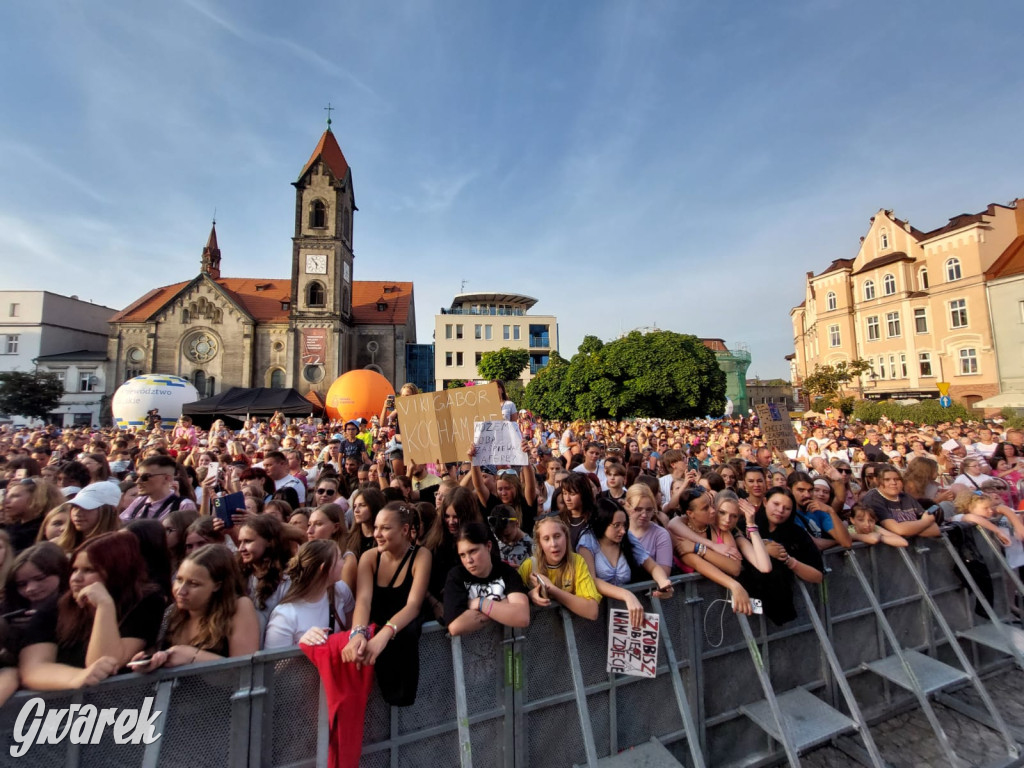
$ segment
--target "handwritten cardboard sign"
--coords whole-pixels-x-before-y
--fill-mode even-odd
[[[498,421],[502,419],[501,402],[496,384],[490,384],[459,388],[396,398],[395,406],[398,413],[402,445],[406,462],[413,461],[419,464],[431,463],[439,459],[444,462],[466,461],[468,450],[473,445],[476,422]]]
[[[758,419],[758,423],[763,437],[770,447],[782,451],[797,449],[797,444],[788,411],[774,403],[759,403],[754,406]]]
[[[606,671],[635,676],[654,678],[657,673],[657,662],[660,626],[660,616],[656,613],[645,613],[643,622],[639,628],[634,628],[630,622],[628,609],[611,608],[609,613],[608,652]]]
[[[493,465],[524,466],[528,464],[527,453],[521,449],[522,435],[517,422],[499,421],[476,422],[474,433],[474,442],[478,450],[473,458],[473,464],[477,466]]]

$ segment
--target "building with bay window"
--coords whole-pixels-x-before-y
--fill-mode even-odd
[[[872,365],[870,371],[850,386],[854,393],[869,399],[937,398],[939,381],[949,383],[949,395],[970,405],[997,394],[1000,386],[992,328],[1006,318],[990,317],[985,274],[1017,237],[1018,200],[1006,205],[992,204],[979,213],[955,215],[943,226],[925,232],[894,216],[892,210],[881,210],[873,217],[854,257],[834,259],[823,271],[806,273],[804,301],[790,312],[795,342],[791,366],[796,387],[819,364],[832,364],[861,357]]]

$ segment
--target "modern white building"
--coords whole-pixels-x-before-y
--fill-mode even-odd
[[[557,318],[552,315],[528,314],[538,300],[524,295],[500,292],[460,293],[454,298],[450,307],[442,309],[435,317],[434,345],[435,349],[434,362],[436,389],[444,389],[451,380],[483,381],[478,373],[477,367],[483,354],[504,348],[527,349],[530,354],[530,363],[520,377],[525,384],[542,368],[548,364],[551,352],[558,350],[558,331]]]
[[[99,424],[105,395],[109,395],[104,375],[107,342],[110,331],[108,321],[116,313],[115,309],[46,291],[0,291],[0,371],[33,371],[38,369],[55,371],[63,377],[66,393],[59,408],[51,414],[51,421],[62,426]],[[17,415],[9,415],[16,424],[27,420]]]

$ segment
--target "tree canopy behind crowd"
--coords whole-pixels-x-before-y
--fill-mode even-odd
[[[64,393],[64,382],[56,373],[39,371],[29,372],[11,371],[0,373],[0,413],[11,415],[19,415],[35,419],[45,419],[50,412],[57,408]]]
[[[530,355],[527,349],[512,349],[504,346],[503,348],[483,354],[477,367],[479,375],[483,378],[508,382],[519,379],[520,375],[530,362]]]
[[[593,336],[585,337],[576,354],[568,361],[554,352],[549,363],[527,385],[524,405],[540,417],[552,419],[585,419],[643,417],[680,419],[722,414],[725,406],[726,376],[719,367],[715,354],[696,337],[667,331],[644,333],[634,331],[607,344]]]

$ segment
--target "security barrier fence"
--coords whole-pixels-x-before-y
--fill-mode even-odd
[[[634,587],[646,609],[662,613],[658,676],[652,679],[606,673],[607,601],[597,622],[580,619],[561,609],[535,609],[529,628],[483,631],[454,641],[434,622],[425,626],[420,646],[421,673],[417,703],[409,708],[390,708],[374,690],[367,709],[362,765],[378,767],[471,765],[476,768],[593,765],[601,758],[657,738],[684,766],[761,765],[799,760],[797,754],[829,740],[870,764],[879,762],[865,725],[922,703],[915,690],[930,695],[982,682],[980,677],[1024,659],[963,637],[964,632],[1004,631],[974,613],[974,595],[958,579],[954,551],[943,540],[919,541],[902,552],[883,546],[826,552],[825,584],[794,594],[799,618],[779,628],[756,616],[747,621],[733,615],[722,588],[694,576],[677,577],[673,599],[651,601],[648,584]],[[137,676],[123,675],[79,692],[19,693],[0,710],[0,728],[11,747],[18,713],[30,698],[41,696],[49,710],[71,705],[138,709],[151,696],[161,737],[150,744],[116,744],[109,729],[96,744],[34,744],[22,759],[2,750],[0,765],[193,768],[239,766],[286,768],[326,765],[327,724],[317,672],[294,648]],[[883,668],[895,651],[889,637],[899,642],[899,658],[916,664],[917,652],[952,668],[952,680],[936,685],[920,666],[901,684]],[[994,615],[1005,618],[1013,579],[987,541],[981,543],[995,586]],[[773,717],[795,701],[825,722],[787,721],[782,731]]]

